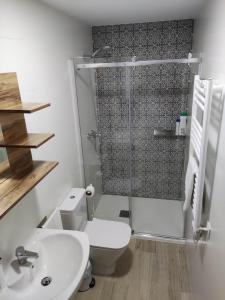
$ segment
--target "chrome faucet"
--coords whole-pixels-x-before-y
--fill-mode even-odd
[[[38,253],[26,250],[25,249],[23,246],[20,246],[16,248],[16,250],[15,254],[17,258],[17,260],[20,266],[21,265],[26,265],[26,264],[30,262],[28,262],[28,258],[31,257],[37,258],[39,257]]]

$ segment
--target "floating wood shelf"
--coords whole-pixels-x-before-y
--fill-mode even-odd
[[[23,103],[11,103],[8,105],[5,103],[0,103],[0,113],[32,113],[40,110],[50,106],[50,103],[31,103],[25,102]]]
[[[4,162],[0,163],[0,188],[1,192],[0,197],[0,219],[14,206],[33,188],[50,172],[57,166],[58,162],[50,161],[33,161],[33,170],[24,176],[20,178],[15,178],[10,175],[10,167],[8,163]]]
[[[0,184],[4,181],[11,176],[10,167],[9,169],[9,164],[8,160],[6,160],[1,162],[0,163]]]
[[[54,137],[54,134],[44,134],[30,133],[32,134],[28,134],[26,137],[22,137],[9,139],[6,141],[5,142],[4,138],[0,138],[0,147],[4,147],[9,148],[9,147],[28,148],[37,148],[46,142],[53,137]]]
[[[50,106],[50,103],[22,103],[16,73],[4,73],[0,75],[0,125],[1,129],[0,136],[0,147],[5,147],[7,152],[8,160],[0,163],[0,219],[13,207],[37,184],[53,169],[54,169],[59,162],[37,161],[33,161],[30,148],[37,148],[54,136],[54,134],[28,134],[24,114],[27,113],[31,113]]]

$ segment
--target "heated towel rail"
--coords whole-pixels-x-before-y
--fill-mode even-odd
[[[201,228],[201,220],[203,204],[203,195],[205,178],[206,160],[207,149],[208,141],[208,135],[210,119],[211,105],[212,100],[214,97],[218,98],[224,97],[225,91],[224,85],[219,84],[212,80],[201,80],[199,76],[197,75],[195,76],[194,85],[193,101],[192,112],[191,129],[190,136],[190,149],[189,156],[192,156],[196,158],[198,163],[198,170],[195,179],[194,189],[193,196],[193,204],[192,208],[193,216],[193,220],[192,225],[194,234],[202,230],[208,230],[208,228]]]
[[[202,211],[203,195],[205,175],[206,161],[206,157],[208,138],[208,130],[210,114],[211,107],[212,91],[212,80],[201,80],[199,76],[195,75],[194,86],[193,100],[192,113],[191,127],[190,138],[190,154],[188,155],[195,157],[198,163],[198,170],[196,174],[194,187],[192,213],[193,211],[193,232],[196,233],[201,227],[201,219]]]

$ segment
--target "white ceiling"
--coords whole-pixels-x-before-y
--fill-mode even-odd
[[[100,25],[115,24],[144,22],[151,21],[170,20],[192,18],[198,17],[203,5],[206,0],[42,0],[42,1],[84,21],[89,24],[94,25]]]

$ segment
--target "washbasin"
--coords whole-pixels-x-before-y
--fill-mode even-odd
[[[59,300],[63,300],[70,299],[76,292],[80,284],[85,271],[89,256],[89,243],[87,235],[83,232],[63,230],[40,229],[36,229],[29,240],[24,247],[30,251],[38,253],[38,257],[29,258],[28,264],[24,266],[20,265],[15,257],[2,269],[2,273],[0,299],[3,300],[15,300],[19,299],[28,300],[48,300],[52,299]]]

